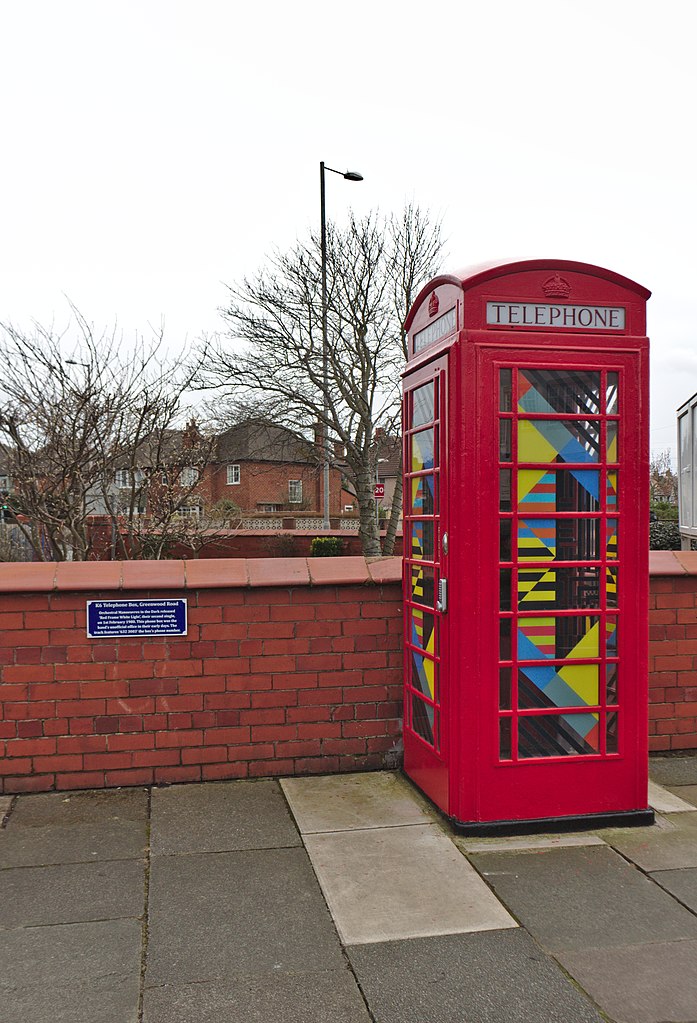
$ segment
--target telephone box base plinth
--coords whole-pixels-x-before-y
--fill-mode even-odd
[[[544,833],[558,833],[593,830],[610,827],[632,827],[649,826],[655,823],[654,810],[650,809],[631,811],[521,820],[511,820],[488,822],[463,822],[448,816],[449,823],[458,834],[479,837],[500,837]]]

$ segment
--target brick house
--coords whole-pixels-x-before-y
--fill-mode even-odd
[[[211,459],[204,471],[197,490],[207,505],[213,505],[222,500],[230,500],[246,515],[277,513],[291,515],[300,513],[321,515],[323,507],[323,471],[321,451],[315,443],[303,439],[283,427],[252,421],[231,427],[216,438]],[[342,513],[341,472],[333,466],[330,470],[330,514],[334,518]]]

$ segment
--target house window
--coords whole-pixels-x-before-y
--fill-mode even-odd
[[[227,464],[227,485],[236,485],[240,484],[240,464]]]
[[[289,503],[302,503],[302,480],[289,480]]]
[[[0,475],[0,491],[8,492],[12,490],[12,483],[11,479],[9,475]]]
[[[257,505],[260,512],[270,513],[274,513],[279,510],[279,506],[275,504],[269,504],[271,503],[263,504]]]
[[[115,484],[117,488],[124,489],[130,489],[134,484],[137,488],[143,484],[145,477],[143,470],[139,469],[132,471],[128,469],[120,469],[115,471]]]
[[[201,509],[200,505],[193,503],[195,504],[186,504],[182,505],[178,508],[177,513],[180,517],[195,520],[201,519]]]
[[[199,472],[197,468],[193,467],[184,467],[181,471],[179,477],[179,482],[182,487],[192,487],[196,485],[199,479]]]

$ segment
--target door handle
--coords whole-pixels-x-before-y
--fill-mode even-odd
[[[438,597],[436,605],[436,610],[442,613],[447,613],[448,597],[447,593],[448,589],[448,583],[446,578],[440,578],[438,585]]]

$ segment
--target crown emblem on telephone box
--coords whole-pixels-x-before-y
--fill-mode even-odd
[[[435,290],[431,295],[429,300],[428,309],[429,316],[432,317],[438,313],[439,307],[439,301]]]
[[[571,287],[568,281],[562,278],[557,272],[542,284],[542,289],[547,297],[568,298],[571,292]]]

